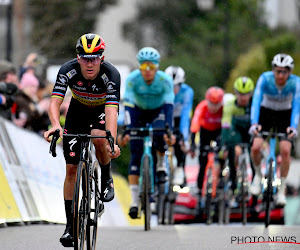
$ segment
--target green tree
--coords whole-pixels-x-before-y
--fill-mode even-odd
[[[139,8],[139,13],[136,19],[129,23],[125,24],[124,28],[125,34],[134,39],[138,47],[147,46],[154,46],[162,53],[163,57],[161,65],[165,65],[170,62],[182,66],[186,72],[187,82],[194,88],[195,94],[195,101],[201,100],[204,97],[205,91],[209,86],[216,85],[223,87],[231,70],[239,55],[255,44],[261,41],[266,37],[270,37],[271,33],[267,28],[262,19],[263,13],[258,0],[215,0],[215,5],[213,10],[206,12],[197,9],[196,0],[181,1],[179,0],[162,0],[157,3],[142,2]],[[148,32],[152,28],[152,32]]]
[[[32,38],[32,42],[37,49],[42,53],[46,55],[50,58],[67,58],[74,57],[75,46],[78,38],[84,33],[93,32],[96,18],[100,11],[104,11],[107,6],[117,3],[118,0],[69,0],[49,0],[45,1],[29,0],[28,3],[29,10],[33,21]]]

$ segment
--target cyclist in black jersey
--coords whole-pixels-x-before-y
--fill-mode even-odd
[[[80,144],[75,137],[63,137],[63,134],[87,134],[105,136],[106,134],[105,130],[110,130],[115,140],[117,133],[117,124],[118,108],[120,96],[120,75],[117,69],[110,63],[104,60],[104,56],[105,44],[103,39],[98,35],[90,33],[82,35],[78,40],[76,46],[77,58],[69,61],[62,65],[58,73],[49,108],[49,116],[52,126],[43,136],[49,142],[49,136],[53,134],[56,129],[60,129],[60,137],[63,138],[63,149],[66,162],[66,176],[64,184],[64,193],[65,207],[67,222],[66,229],[59,241],[65,246],[72,246],[73,242],[72,233],[72,220],[71,207],[77,167],[80,155]],[[101,201],[108,202],[114,198],[114,193],[113,180],[110,171],[111,159],[116,158],[120,155],[120,148],[115,144],[113,155],[106,139],[92,139],[96,150],[96,155],[101,167]],[[68,86],[72,93],[72,97],[66,118],[64,130],[62,128],[59,121],[60,113],[60,107],[63,102]]]

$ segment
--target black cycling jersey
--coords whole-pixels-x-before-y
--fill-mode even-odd
[[[66,118],[64,130],[64,134],[89,133],[91,129],[106,130],[105,119],[105,107],[110,106],[118,108],[120,93],[120,75],[117,69],[113,65],[106,61],[100,66],[100,72],[94,80],[86,80],[83,76],[81,72],[80,66],[76,59],[74,59],[63,64],[58,73],[57,79],[51,97],[64,99],[64,97],[68,87],[69,87],[72,93],[72,97]],[[63,146],[65,159],[67,164],[78,164],[80,157],[80,144],[76,137],[63,137]]]
[[[64,97],[68,87],[69,87],[72,93],[72,97],[88,107],[92,107],[102,105],[118,107],[119,103],[120,95],[120,75],[118,71],[112,64],[107,61],[103,62],[100,67],[100,72],[94,80],[86,80],[83,76],[81,72],[80,66],[76,58],[69,61],[62,65],[58,73],[55,85],[53,89],[52,96],[53,97],[64,99]]]

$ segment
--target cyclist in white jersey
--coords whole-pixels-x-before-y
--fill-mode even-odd
[[[272,71],[265,72],[259,77],[255,89],[251,109],[251,126],[248,132],[253,135],[257,135],[259,131],[269,131],[272,129],[279,133],[288,133],[288,138],[280,138],[279,149],[282,160],[280,167],[281,185],[277,195],[276,205],[283,207],[286,203],[285,188],[286,190],[286,178],[289,170],[290,160],[290,154],[292,146],[291,139],[297,137],[297,128],[299,119],[300,101],[300,79],[298,76],[291,74],[294,67],[294,63],[293,59],[290,55],[282,54],[276,54],[272,61]],[[261,162],[261,149],[263,145],[264,138],[259,137],[255,137],[251,149],[251,156],[254,164],[255,174],[252,185],[250,190],[253,195],[258,195],[261,191],[261,182],[262,176],[260,164]]]

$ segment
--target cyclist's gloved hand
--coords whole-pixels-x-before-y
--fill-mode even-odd
[[[228,152],[226,146],[222,146],[218,154],[219,158],[225,160],[227,157],[228,156]]]
[[[172,134],[171,133],[171,138],[169,138],[167,134],[164,134],[163,137],[164,141],[170,146],[174,145],[176,142],[176,137]]]
[[[297,129],[292,127],[289,127],[287,128],[288,138],[292,139],[297,138],[298,134],[298,133]]]
[[[120,135],[118,135],[117,139],[117,143],[122,147],[126,146],[128,143],[130,139],[130,135],[128,134],[124,135],[126,136]]]
[[[261,125],[257,124],[253,124],[253,126],[252,124],[248,132],[251,136],[256,136],[261,129],[262,128]]]

